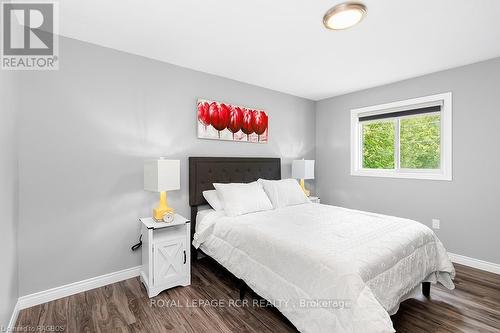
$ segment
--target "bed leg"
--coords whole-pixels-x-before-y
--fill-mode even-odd
[[[243,280],[239,280],[239,299],[242,300],[244,299],[246,290],[246,285]]]
[[[197,262],[198,258],[198,251],[195,247],[191,245],[191,262],[193,263]]]
[[[425,297],[430,297],[431,282],[422,282],[422,292]]]

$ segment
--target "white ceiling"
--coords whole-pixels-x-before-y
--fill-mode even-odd
[[[368,8],[368,15],[361,24],[345,31],[329,31],[322,26],[322,15],[340,0],[146,0],[60,0],[60,27],[62,35],[143,56],[315,100],[346,93],[500,56],[500,0],[361,0]]]

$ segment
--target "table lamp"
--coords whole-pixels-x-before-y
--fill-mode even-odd
[[[157,207],[153,211],[153,218],[158,221],[162,221],[165,215],[165,214],[174,212],[173,208],[168,206],[167,197],[167,191],[178,190],[180,189],[180,160],[169,160],[161,158],[156,160],[148,160],[144,162],[144,190],[160,193],[160,201]]]
[[[307,160],[301,159],[303,160],[294,160],[292,163],[292,177],[296,179],[300,179],[300,185],[307,196],[310,196],[310,191],[305,188],[304,179],[314,179],[314,160]]]

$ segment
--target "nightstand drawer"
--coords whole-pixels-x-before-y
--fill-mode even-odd
[[[185,237],[185,232],[186,228],[185,224],[181,225],[178,225],[155,230],[154,239],[155,243],[174,239],[179,238]]]

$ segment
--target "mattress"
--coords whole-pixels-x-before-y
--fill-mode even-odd
[[[412,220],[319,204],[305,204],[261,212],[253,213],[236,217],[225,216],[223,212],[205,211],[197,222],[193,245],[215,259],[237,277],[243,279],[253,290],[273,304],[302,332],[394,332],[390,315],[397,311],[401,301],[415,295],[422,281],[439,282],[452,290],[455,272],[444,247],[432,230],[420,223]]]

